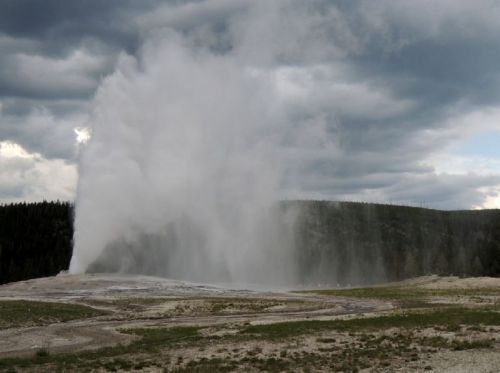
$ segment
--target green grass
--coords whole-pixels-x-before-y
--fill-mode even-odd
[[[211,359],[203,358],[199,360],[193,360],[187,363],[185,367],[181,367],[170,370],[171,373],[207,373],[228,372],[233,371],[239,366],[236,362],[229,359],[225,359],[215,358]]]
[[[128,346],[128,350],[136,352],[147,352],[156,351],[158,348],[181,344],[192,344],[205,338],[199,334],[200,327],[174,327],[172,328],[140,328],[120,330],[122,332],[139,336],[141,338]]]
[[[184,300],[181,298],[150,297],[148,298],[142,297],[134,297],[130,298],[101,299],[84,299],[80,302],[92,306],[110,308],[115,308],[119,310],[126,311],[134,311],[138,312],[143,311],[148,307],[153,306],[164,304],[170,301]]]
[[[316,332],[328,330],[346,331],[375,330],[385,329],[394,327],[403,328],[412,328],[436,326],[445,326],[450,327],[460,325],[500,325],[500,313],[493,310],[483,309],[451,308],[422,312],[403,313],[385,316],[365,318],[359,318],[347,320],[340,320],[320,321],[316,320],[287,322],[261,325],[252,325],[245,328],[240,332],[244,334],[251,334],[258,338],[276,340]]]
[[[175,327],[171,328],[144,328],[120,330],[122,332],[139,336],[140,338],[127,345],[120,345],[112,347],[106,347],[93,351],[87,351],[76,353],[54,354],[44,353],[41,357],[38,350],[33,357],[27,358],[10,358],[0,359],[0,371],[17,367],[24,368],[39,365],[52,365],[67,371],[78,369],[95,369],[100,367],[104,367],[108,370],[121,370],[125,369],[125,365],[132,364],[126,359],[118,359],[119,356],[128,358],[133,354],[139,354],[152,355],[158,352],[162,348],[171,347],[177,345],[186,344],[191,345],[203,338],[199,333],[199,327]],[[148,362],[140,361],[143,367],[151,365]]]
[[[333,289],[315,290],[299,291],[306,293],[312,293],[324,295],[349,297],[382,299],[387,300],[393,300],[422,297],[442,297],[465,296],[477,296],[500,295],[500,288],[488,288],[466,289],[462,288],[440,289],[433,289],[410,287],[394,286],[392,287],[374,287],[343,289]]]
[[[90,318],[106,314],[105,312],[82,305],[63,303],[42,302],[21,300],[2,300],[0,303],[0,329],[15,327],[28,326],[45,325],[57,322],[63,322],[76,319]]]
[[[208,311],[213,314],[219,314],[229,312],[263,312],[272,307],[284,305],[286,303],[290,303],[292,302],[287,302],[264,299],[233,298],[210,298],[207,303]]]
[[[100,350],[66,354],[36,353],[32,358],[18,358],[0,359],[0,370],[32,368],[38,371],[68,371],[105,369],[109,371],[141,369],[152,366],[170,370],[169,350],[184,347],[204,346],[216,343],[239,343],[248,341],[263,340],[280,342],[300,336],[332,331],[350,334],[357,341],[339,348],[335,338],[326,338],[320,335],[318,340],[322,345],[317,353],[302,355],[298,357],[291,353],[272,356],[261,356],[262,349],[248,352],[242,360],[236,361],[229,357],[223,359],[217,358],[178,362],[176,366],[176,372],[193,371],[197,372],[228,371],[241,367],[250,366],[269,371],[282,371],[294,366],[317,366],[334,370],[343,370],[347,366],[355,366],[362,368],[370,365],[370,359],[376,359],[380,364],[389,362],[392,356],[404,358],[416,344],[430,348],[445,348],[455,350],[491,347],[493,342],[486,339],[473,341],[450,340],[440,337],[419,337],[412,334],[415,329],[430,327],[448,330],[459,330],[461,325],[468,326],[487,326],[500,325],[500,313],[490,309],[447,308],[421,312],[410,312],[384,316],[343,320],[317,321],[299,321],[260,325],[244,325],[236,335],[216,336],[208,336],[201,333],[202,327],[146,328],[120,330],[139,337],[128,345],[101,348]],[[400,330],[397,336],[376,336],[369,333],[395,327]],[[329,354],[335,354],[336,358],[332,360]],[[357,348],[358,344],[366,347]]]
[[[37,358],[45,358],[49,356],[49,351],[46,349],[43,348],[36,351],[35,356]]]
[[[408,309],[413,308],[432,308],[450,306],[450,304],[442,303],[432,303],[428,301],[434,297],[448,298],[455,297],[463,297],[500,296],[500,288],[488,288],[466,289],[462,288],[444,289],[431,289],[414,287],[396,286],[389,286],[385,287],[374,287],[343,289],[329,289],[298,291],[301,293],[311,293],[328,296],[334,296],[377,299],[395,302],[402,308]]]

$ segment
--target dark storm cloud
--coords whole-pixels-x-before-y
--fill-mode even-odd
[[[2,114],[11,117],[22,117],[26,116],[32,112],[33,108],[40,107],[46,108],[51,113],[56,113],[61,116],[68,115],[72,113],[76,113],[82,110],[87,110],[88,105],[88,101],[86,98],[82,99],[69,99],[65,98],[54,100],[56,99],[47,98],[43,99],[39,98],[6,97],[2,99]]]
[[[111,71],[112,59],[89,55],[82,58],[67,56],[67,60],[56,60],[34,55],[18,55],[3,57],[0,72],[0,87],[1,85],[0,97],[15,97],[37,99],[87,99],[92,96],[102,76]]]
[[[144,12],[156,2],[150,1],[97,1],[19,0],[7,0],[0,3],[0,97],[15,97],[56,99],[61,98],[89,98],[93,93],[101,77],[112,71],[114,57],[122,50],[132,53],[139,47],[139,36],[137,28],[133,24],[133,18],[139,12]],[[88,58],[73,58],[74,51],[83,48]],[[70,65],[65,68],[64,60]]]
[[[396,53],[387,55],[374,53],[358,58],[352,59],[362,76],[383,76],[388,78],[398,94],[414,97],[421,103],[422,107],[432,107],[446,105],[455,101],[465,99],[474,104],[485,104],[498,103],[500,96],[500,68],[496,62],[500,60],[500,51],[498,40],[455,40],[451,41],[435,39],[423,41],[403,47]]]
[[[500,50],[498,35],[500,31],[500,5],[496,2],[487,0],[478,2],[452,1],[421,2],[405,0],[397,2],[383,0],[377,2],[361,0],[337,3],[343,14],[343,19],[348,19],[347,28],[360,47],[352,51],[348,57],[349,64],[355,72],[356,79],[371,82],[376,85],[389,87],[396,96],[411,99],[416,103],[415,110],[384,127],[391,128],[408,125],[412,127],[435,127],[443,124],[443,109],[458,102],[464,102],[477,106],[498,105],[500,98]],[[374,122],[374,126],[384,129],[383,125]],[[362,121],[363,125],[371,125],[370,121]]]
[[[133,52],[138,47],[138,37],[135,28],[131,26],[130,21],[133,16],[150,8],[159,2],[151,0],[142,1],[124,0],[97,0],[75,1],[53,0],[5,0],[0,3],[0,32],[15,38],[33,39],[44,42],[40,48],[46,52],[58,53],[73,46],[84,38],[94,38],[100,40],[109,45],[113,45]]]

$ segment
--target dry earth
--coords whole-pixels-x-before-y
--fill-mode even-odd
[[[251,371],[393,371],[500,372],[500,278],[466,278],[430,276],[363,289],[341,289],[294,292],[284,290],[266,291],[236,289],[142,276],[98,275],[61,275],[0,286],[0,371],[129,371],[174,372]]]

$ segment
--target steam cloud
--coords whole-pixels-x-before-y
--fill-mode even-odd
[[[169,5],[141,18],[138,23],[144,30],[144,43],[137,57],[122,54],[114,73],[103,81],[94,100],[91,137],[81,156],[75,223],[74,250],[70,271],[76,273],[92,269],[146,273],[202,281],[222,281],[288,283],[294,280],[294,258],[290,231],[293,224],[293,211],[284,220],[277,202],[284,197],[285,184],[292,179],[293,172],[285,167],[296,144],[300,141],[304,150],[324,147],[325,122],[320,113],[302,113],[291,110],[302,93],[292,84],[298,72],[289,65],[314,65],[333,52],[327,44],[320,50],[316,46],[323,41],[318,31],[328,19],[318,13],[311,14],[306,5],[288,1],[230,1],[192,2],[179,6]]]

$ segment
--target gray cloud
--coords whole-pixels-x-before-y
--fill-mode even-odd
[[[42,99],[89,99],[93,94],[102,76],[111,70],[114,63],[114,56],[99,56],[93,55],[84,49],[77,49],[64,58],[51,58],[34,54],[20,53],[5,56],[2,60],[0,72],[0,84],[2,88],[0,96]]]
[[[4,0],[0,5],[0,32],[15,38],[22,38],[36,40],[42,42],[41,48],[44,52],[57,54],[68,49],[72,49],[74,45],[79,43],[84,39],[92,38],[128,51],[133,51],[138,47],[139,41],[136,30],[132,27],[130,21],[135,15],[145,12],[160,1],[147,0],[139,2],[131,0],[89,0],[84,2],[74,1],[44,0]]]
[[[1,135],[0,140],[6,140],[19,144],[26,150],[31,153],[37,153],[48,159],[56,158],[70,162],[74,162],[77,149],[75,128],[83,127],[87,124],[85,115],[55,116],[46,110],[42,109],[36,109],[24,116],[9,116],[0,114],[1,130]]]

